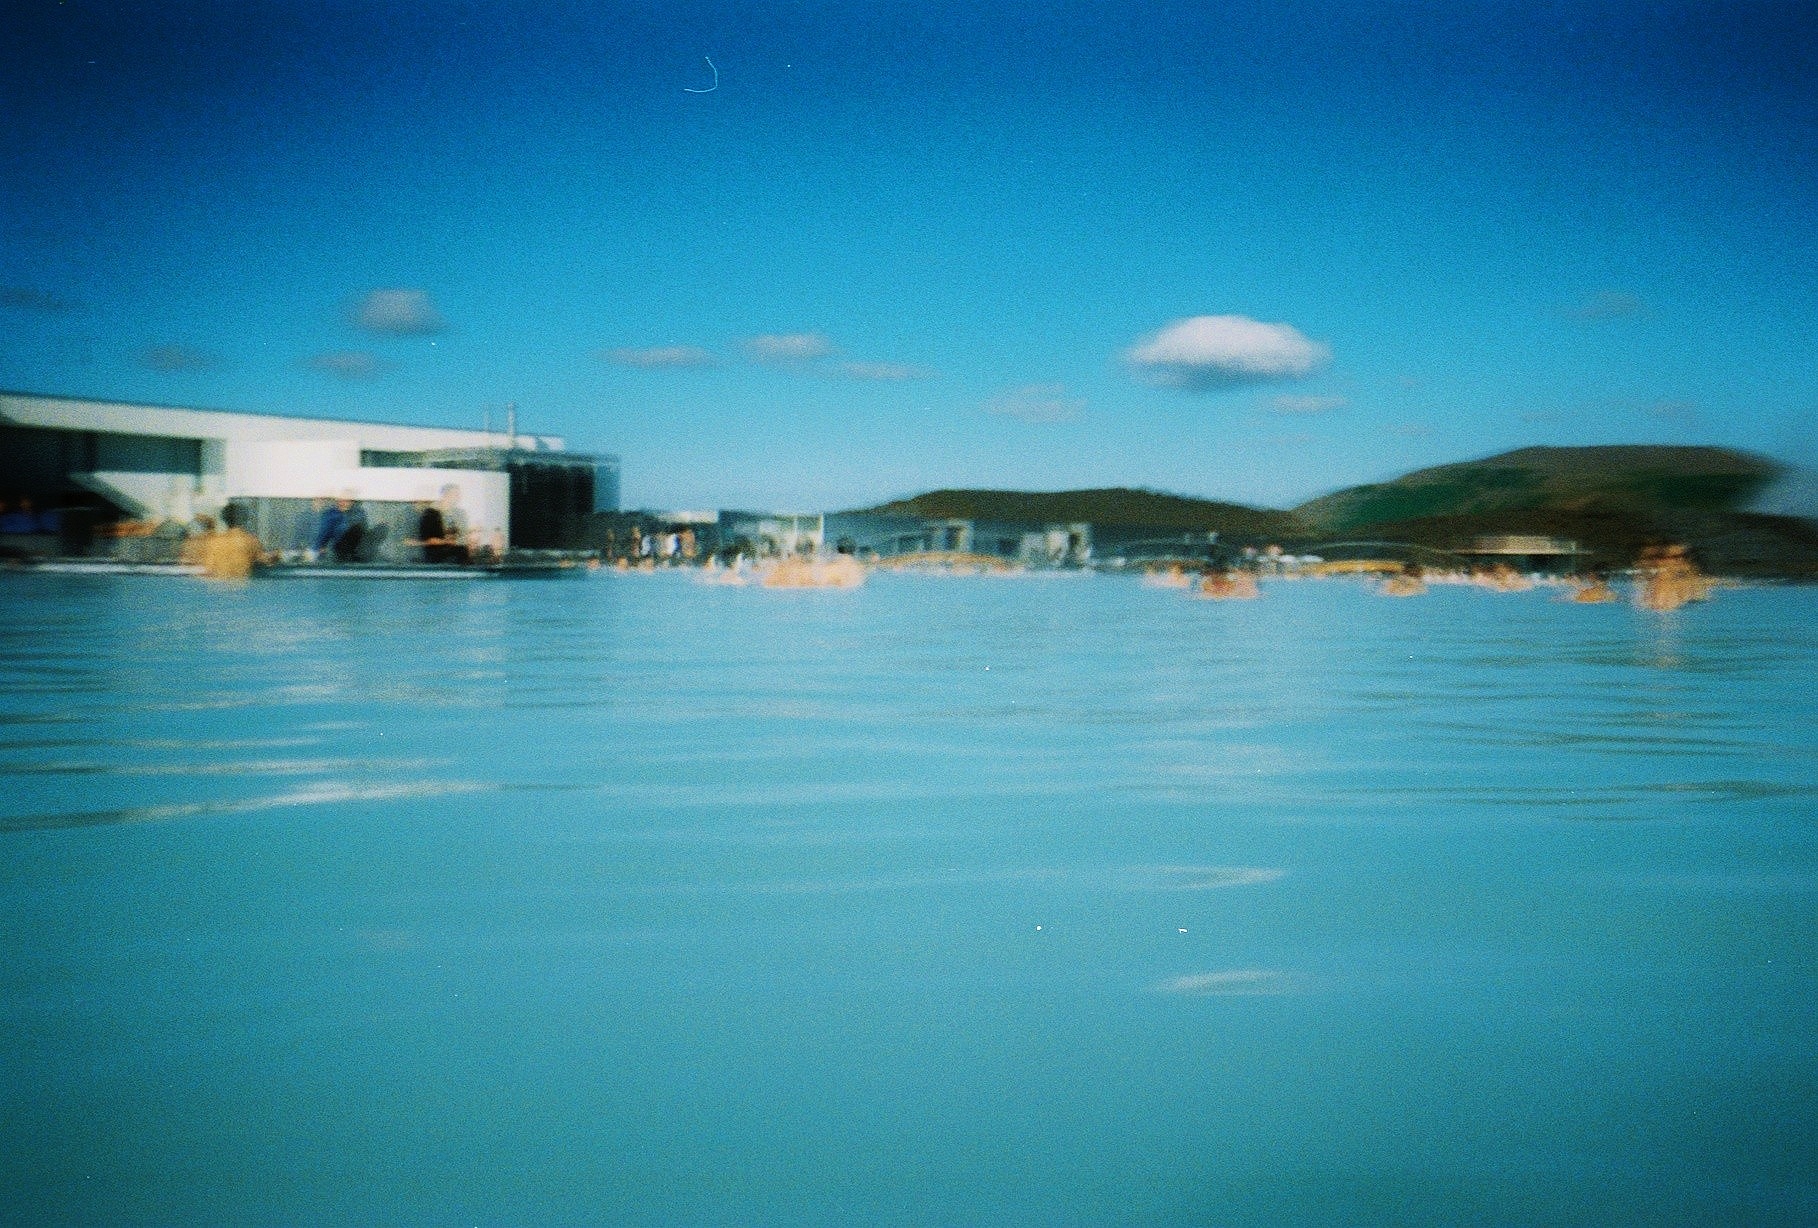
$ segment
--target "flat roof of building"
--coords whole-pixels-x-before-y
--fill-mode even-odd
[[[255,441],[302,440],[353,441],[371,450],[416,451],[456,448],[478,448],[565,452],[565,441],[558,436],[437,427],[239,411],[187,408],[7,391],[0,391],[0,423],[29,427],[163,437]]]

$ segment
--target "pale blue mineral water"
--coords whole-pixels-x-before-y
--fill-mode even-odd
[[[1818,1221],[1818,844],[1814,751],[1818,593],[1736,588],[1669,616],[1453,587],[1390,602],[1351,582],[1266,583],[1261,601],[1215,604],[1109,577],[970,579],[880,575],[858,591],[777,592],[611,574],[557,583],[260,582],[237,592],[166,579],[0,576],[0,1218],[16,1223],[786,1224],[1807,1223]]]

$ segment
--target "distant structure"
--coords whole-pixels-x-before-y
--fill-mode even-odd
[[[1540,535],[1506,534],[1476,535],[1472,547],[1455,552],[1468,558],[1503,562],[1525,571],[1572,570],[1580,556],[1591,553],[1580,549],[1577,541]]]
[[[441,499],[452,486],[472,531],[515,550],[580,548],[592,513],[618,510],[619,458],[567,452],[559,437],[157,406],[0,392],[0,497],[31,497],[39,506],[81,509],[100,519],[186,522],[198,514],[216,515],[230,501],[246,509],[251,527],[271,549],[305,539],[322,500],[348,496],[365,504],[373,524],[385,526],[384,551],[400,551],[415,527],[415,503]]]
[[[1092,526],[1085,523],[1043,524],[919,517],[868,512],[800,512],[723,509],[712,511],[652,511],[638,514],[648,532],[660,535],[687,529],[693,532],[705,553],[741,553],[757,558],[844,554],[869,562],[913,564],[987,564],[1007,566],[1073,568],[1089,566],[1093,560]]]

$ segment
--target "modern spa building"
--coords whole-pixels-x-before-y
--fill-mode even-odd
[[[594,512],[618,510],[619,458],[568,452],[560,437],[159,406],[0,392],[0,499],[30,498],[36,506],[77,509],[97,519],[187,523],[197,514],[217,514],[230,501],[248,510],[254,530],[271,549],[303,543],[323,500],[346,496],[364,504],[384,555],[399,552],[414,529],[417,502],[454,498],[481,539],[520,549],[564,549],[582,546],[587,521]]]

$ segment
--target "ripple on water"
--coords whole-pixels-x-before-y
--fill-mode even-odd
[[[1281,868],[1180,865],[1134,867],[1125,876],[1127,885],[1138,889],[1176,891],[1210,890],[1272,883],[1283,877],[1285,871]]]
[[[277,793],[245,798],[162,804],[101,810],[59,812],[0,817],[0,833],[138,823],[151,823],[317,805],[424,798],[489,791],[495,787],[479,781],[446,780],[420,780],[375,785],[325,781]]]

